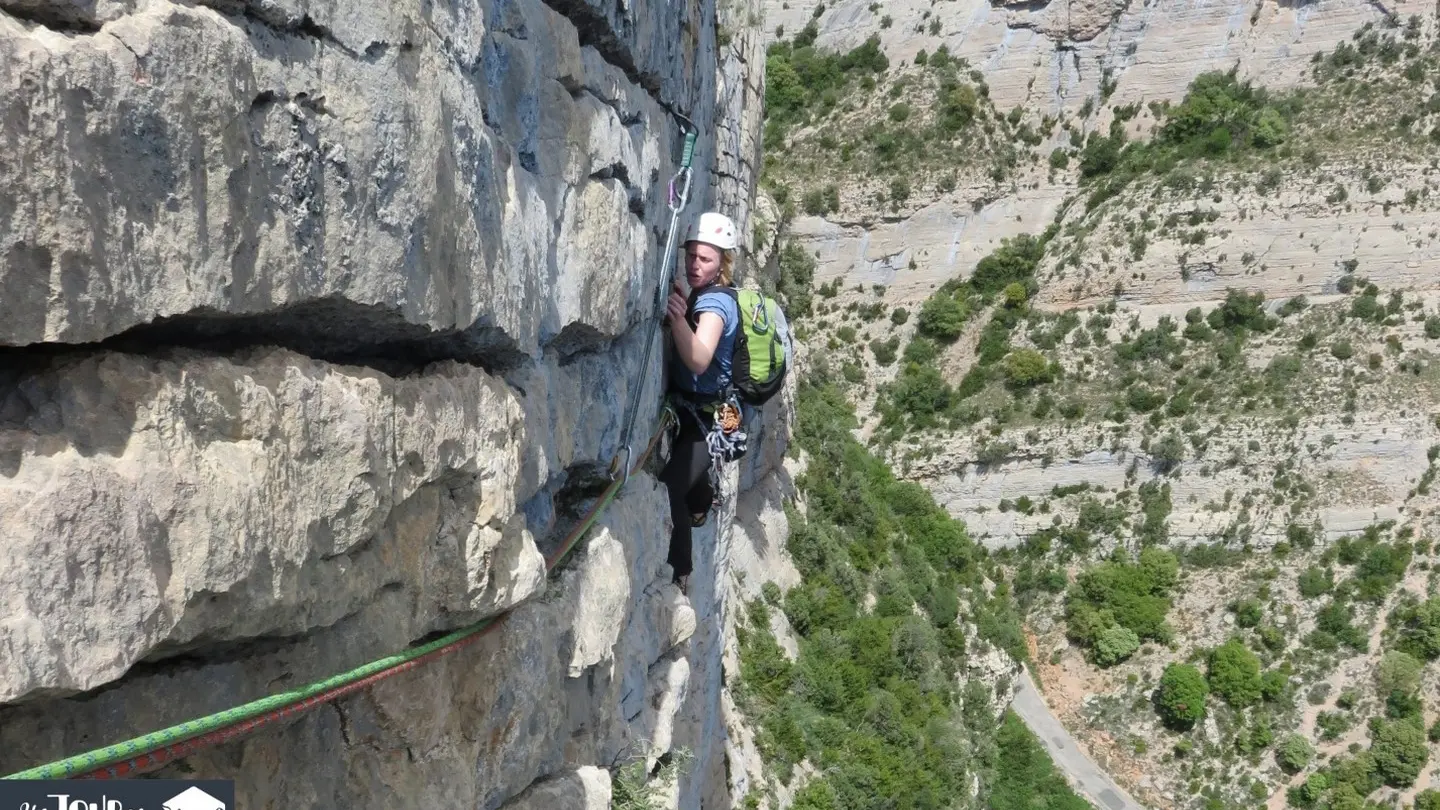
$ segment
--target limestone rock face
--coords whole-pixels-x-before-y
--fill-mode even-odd
[[[1083,491],[1116,492],[1150,482],[1169,487],[1170,510],[1163,520],[1170,544],[1178,547],[1222,541],[1268,549],[1286,540],[1290,524],[1317,528],[1316,541],[1331,541],[1389,520],[1430,526],[1435,497],[1418,485],[1430,469],[1429,449],[1440,437],[1432,414],[1400,400],[1393,407],[1361,410],[1350,421],[1322,406],[1289,428],[1278,428],[1270,418],[1243,417],[1230,420],[1205,446],[1203,452],[1189,451],[1185,460],[1173,469],[1164,469],[1144,447],[1142,428],[1122,424],[1109,429],[1052,427],[1003,431],[992,440],[1015,448],[999,461],[979,462],[981,442],[958,436],[943,453],[907,464],[906,475],[921,481],[948,512],[964,520],[971,535],[990,548],[1014,546],[1052,526],[1073,524],[1084,502]],[[1274,479],[1285,474],[1316,483],[1316,498],[1300,508],[1268,499]],[[1047,504],[1045,509],[1025,511],[997,506],[1022,500]],[[1114,546],[1115,538],[1096,536],[1103,552]],[[1418,339],[1418,327],[1405,337]]]
[[[1303,76],[1313,53],[1332,48],[1365,23],[1433,14],[1433,4],[1418,0],[1374,3],[1363,0],[1336,0],[1320,4],[1248,0],[1195,4],[1172,0],[1142,3],[1131,0],[961,0],[933,6],[926,0],[898,0],[876,5],[864,0],[826,2],[817,22],[817,47],[849,50],[875,34],[892,62],[910,62],[921,49],[931,53],[942,45],[983,72],[996,107],[1004,112],[1019,104],[1038,115],[1075,114],[1108,78],[1117,83],[1109,102],[1119,105],[1180,97],[1192,78],[1203,71],[1236,68],[1241,78],[1261,78],[1271,87],[1292,86]],[[765,33],[773,39],[778,28],[789,38],[810,22],[820,0],[767,0]]]
[[[534,354],[567,328],[614,337],[640,313],[642,275],[653,269],[647,233],[663,211],[663,180],[678,162],[678,126],[666,107],[708,117],[715,105],[713,38],[702,47],[694,31],[713,28],[713,8],[644,4],[600,13],[578,2],[570,9],[584,28],[542,2],[485,4],[252,2],[236,0],[192,7],[161,0],[141,0],[94,35],[66,36],[7,17],[0,21],[0,52],[11,110],[0,136],[6,155],[0,237],[7,252],[0,288],[13,314],[0,329],[0,345],[96,341],[165,316],[267,314],[310,341],[337,347],[442,332],[478,356],[504,349]],[[713,130],[708,126],[697,166],[713,164]]]
[[[685,773],[671,795],[727,797],[720,644],[693,644],[699,628],[723,611],[723,585],[679,591],[665,562],[670,531],[665,491],[657,481],[666,439],[566,557],[562,545],[603,487],[625,439],[638,455],[650,439],[665,376],[654,305],[668,212],[665,188],[679,161],[681,115],[699,130],[687,218],[714,207],[735,217],[748,241],[759,145],[762,52],[756,3],[727,4],[725,37],[718,36],[716,4],[284,0],[61,0],[0,0],[0,462],[0,770],[7,774],[326,678],[492,616],[504,618],[449,655],[159,769],[157,775],[234,777],[245,807],[603,808],[611,803],[610,767],[638,756],[653,762],[672,748],[704,749],[706,768]],[[775,491],[766,463],[783,453],[790,410],[774,409],[749,471],[730,470],[733,488]],[[621,436],[630,403],[639,402],[633,435]]]
[[[480,616],[512,605],[540,588],[545,566],[528,526],[515,515],[523,444],[547,438],[528,435],[515,397],[503,384],[471,367],[447,363],[420,377],[397,379],[330,366],[281,349],[233,359],[178,353],[165,361],[118,353],[91,356],[19,382],[5,399],[0,451],[9,460],[3,502],[5,620],[9,650],[0,679],[0,701],[40,692],[84,691],[113,680],[161,645],[177,652],[193,645],[270,635],[286,636],[333,624],[386,588],[411,586],[427,620],[442,612]]]
[[[1092,304],[1112,295],[1116,282],[1123,284],[1126,303],[1151,308],[1187,309],[1195,304],[1223,299],[1228,287],[1263,292],[1269,301],[1301,295],[1320,300],[1336,294],[1348,261],[1364,259],[1365,276],[1388,290],[1426,288],[1434,283],[1429,269],[1440,259],[1440,235],[1434,228],[1440,205],[1428,191],[1434,169],[1427,160],[1392,156],[1383,188],[1367,188],[1364,161],[1380,157],[1373,147],[1353,150],[1348,159],[1325,164],[1325,180],[1288,176],[1285,188],[1269,195],[1252,188],[1227,195],[1221,200],[1161,200],[1152,186],[1140,190],[1157,219],[1164,219],[1182,208],[1199,211],[1218,225],[1202,244],[1183,244],[1179,238],[1158,238],[1140,259],[1122,251],[1112,263],[1087,254],[1080,262],[1091,271],[1084,279],[1057,272],[1057,282],[1046,286],[1039,298],[1048,308]],[[1122,227],[1108,213],[1092,216],[1097,244],[1116,238]],[[1342,207],[1326,199],[1343,188],[1349,200]],[[1048,260],[1042,274],[1054,269],[1055,261]]]
[[[1349,40],[1367,22],[1382,27],[1388,19],[1434,18],[1433,4],[1413,1],[1386,3],[1346,0],[1307,5],[1255,0],[1202,4],[1116,0],[960,0],[935,5],[919,0],[873,4],[865,0],[828,1],[816,22],[818,48],[845,51],[876,35],[894,67],[944,47],[979,74],[999,116],[1018,109],[1043,140],[1033,148],[1035,165],[1023,157],[1015,177],[999,186],[971,181],[941,193],[930,178],[911,177],[915,189],[899,210],[858,199],[841,188],[841,216],[797,216],[786,235],[816,256],[816,285],[838,281],[841,287],[886,285],[885,305],[913,307],[947,279],[965,276],[1008,235],[1041,233],[1058,219],[1067,226],[1068,201],[1084,197],[1073,171],[1049,172],[1045,159],[1055,148],[1071,148],[1091,132],[1107,133],[1116,107],[1136,104],[1139,114],[1125,126],[1128,138],[1146,138],[1157,122],[1148,104],[1182,99],[1191,81],[1202,72],[1231,70],[1276,92],[1305,83],[1314,56]],[[1436,248],[1419,223],[1435,217],[1429,199],[1401,214],[1392,210],[1409,189],[1425,185],[1428,161],[1406,162],[1383,192],[1366,192],[1362,178],[1366,161],[1392,163],[1394,155],[1355,155],[1352,164],[1325,166],[1359,203],[1341,214],[1323,201],[1335,186],[1293,187],[1275,199],[1227,199],[1222,214],[1234,227],[1199,251],[1180,245],[1159,245],[1140,262],[1097,260],[1084,291],[1071,284],[1046,286],[1044,297],[1055,304],[1092,303],[1121,280],[1128,287],[1151,287],[1172,300],[1206,300],[1241,276],[1240,257],[1266,255],[1272,275],[1244,281],[1267,286],[1267,294],[1317,293],[1336,279],[1335,260],[1359,248],[1376,254],[1384,281],[1412,282]],[[765,35],[792,37],[811,21],[819,3],[769,1]],[[1180,285],[1173,270],[1182,255],[1191,272]],[[1041,125],[1045,116],[1072,125],[1073,132]],[[1093,240],[1098,246],[1115,238],[1107,231]],[[1406,219],[1403,230],[1391,229],[1396,215]],[[1422,250],[1409,249],[1421,232]]]
[[[608,771],[598,768],[587,766],[536,784],[515,800],[505,806],[507,810],[608,810],[611,802],[611,780]]]

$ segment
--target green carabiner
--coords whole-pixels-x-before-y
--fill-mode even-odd
[[[690,168],[693,157],[696,143],[696,134],[693,130],[687,132],[685,137],[681,163],[682,168]]]

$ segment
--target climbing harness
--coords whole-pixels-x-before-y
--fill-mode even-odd
[[[663,316],[674,256],[678,222],[681,213],[688,203],[692,178],[692,163],[696,141],[696,129],[690,120],[677,113],[685,133],[680,168],[669,180],[667,195],[667,205],[671,213],[666,242],[658,274],[657,294],[650,317],[658,322]],[[642,362],[636,367],[635,378],[630,390],[634,392],[623,424],[618,453],[609,470],[612,478],[622,470],[628,479],[631,450],[630,441],[641,397],[639,389],[648,366],[654,343],[661,339],[657,329],[657,334],[647,335]]]
[[[345,696],[474,644],[506,621],[508,612],[479,621],[435,640],[296,689],[277,694],[135,738],[2,777],[13,780],[84,778],[89,779],[109,779],[144,773],[207,748],[231,741],[252,731]],[[545,560],[548,575],[574,548],[622,488],[632,472],[641,470],[678,414],[668,406],[662,412],[656,428],[635,464],[626,470],[624,478],[613,480],[576,526],[562,540],[557,550]]]
[[[741,402],[732,386],[718,401],[708,403],[700,402],[680,394],[673,396],[673,402],[690,415],[697,425],[706,429],[705,437],[707,449],[711,462],[708,472],[708,480],[713,494],[711,506],[716,508],[731,494],[725,485],[729,478],[723,474],[724,464],[737,460],[745,455],[748,449],[748,433],[742,429],[746,415]],[[674,427],[678,429],[678,418]]]

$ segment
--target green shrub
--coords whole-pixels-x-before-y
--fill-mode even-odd
[[[927,298],[920,311],[916,330],[923,335],[944,342],[952,342],[960,336],[969,314],[969,309],[965,302],[955,296],[952,292],[943,288]]]
[[[1432,789],[1425,789],[1416,794],[1413,805],[1414,810],[1440,810],[1440,790]]]
[[[813,309],[813,297],[812,286],[816,265],[811,255],[792,238],[781,250],[777,258],[779,271],[778,291],[783,300],[787,317],[798,319],[811,314]]]
[[[1111,667],[1128,659],[1140,646],[1139,637],[1130,629],[1116,625],[1101,631],[1095,639],[1094,650],[1094,657],[1097,664],[1102,667]]]
[[[1101,633],[1116,625],[1129,629],[1141,639],[1168,642],[1172,632],[1165,619],[1171,604],[1169,595],[1178,577],[1178,562],[1171,552],[1152,547],[1141,550],[1136,561],[1111,560],[1094,566],[1081,574],[1067,596],[1065,609],[1068,635],[1083,647],[1093,648]],[[1082,523],[1076,528],[1088,535],[1092,528],[1084,525],[1082,506]]]
[[[1080,172],[1082,178],[1092,178],[1111,173],[1120,164],[1124,142],[1123,130],[1104,135],[1097,130],[1090,133],[1080,154]]]
[[[611,785],[612,794],[610,807],[614,810],[661,810],[665,805],[666,784],[674,784],[680,770],[689,760],[689,752],[682,750],[676,752],[677,756],[667,761],[653,778],[648,778],[645,758],[637,756],[615,770],[612,776]]]
[[[1208,662],[1207,679],[1211,690],[1232,706],[1242,708],[1258,702],[1261,697],[1261,680],[1259,659],[1244,644],[1239,638],[1232,638],[1211,652]]]
[[[1333,586],[1333,572],[1329,569],[1324,569],[1311,565],[1299,576],[1297,584],[1300,594],[1307,598],[1315,598],[1329,592]]]
[[[1208,687],[1203,676],[1194,665],[1182,663],[1172,663],[1166,667],[1161,677],[1156,701],[1157,709],[1163,721],[1172,728],[1183,730],[1188,729],[1204,717]]]
[[[1395,648],[1423,661],[1432,661],[1440,656],[1440,598],[1433,597],[1423,602],[1408,601],[1397,606],[1388,617],[1387,624],[1396,631]]]
[[[1408,720],[1417,724],[1423,724],[1423,705],[1418,694],[1399,691],[1392,691],[1386,696],[1385,716],[1394,720]]]
[[[882,414],[882,424],[907,425],[912,428],[923,429],[937,426],[956,400],[954,389],[945,381],[937,368],[931,364],[922,364],[907,360],[900,373],[887,388],[888,400],[886,413]]]
[[[1012,386],[1022,388],[1050,382],[1054,375],[1052,367],[1043,355],[1031,349],[1021,349],[1012,352],[1005,357],[1004,368],[1007,381]]]
[[[939,108],[935,125],[943,137],[953,136],[973,123],[980,111],[978,94],[972,86],[958,83],[947,87],[943,87],[938,100]],[[937,59],[933,56],[930,60],[931,67],[935,65]]]
[[[1278,326],[1278,320],[1264,312],[1264,296],[1262,292],[1247,293],[1234,289],[1227,289],[1226,299],[1220,306],[1210,312],[1206,317],[1207,324],[1217,332],[1227,333],[1233,336],[1242,336],[1247,332],[1269,332]]]
[[[1305,640],[1309,646],[1326,651],[1336,650],[1341,643],[1358,651],[1365,651],[1368,647],[1368,639],[1365,631],[1352,623],[1353,608],[1340,597],[1332,600],[1317,612],[1315,629]]]
[[[1296,773],[1303,769],[1313,759],[1315,751],[1313,747],[1305,737],[1299,734],[1291,734],[1276,748],[1276,762],[1288,773]]]
[[[1171,431],[1151,444],[1150,455],[1162,472],[1168,472],[1186,459],[1187,453],[1185,440],[1177,433]]]
[[[869,342],[869,346],[878,366],[889,366],[895,361],[899,347],[899,336],[894,336],[884,341],[873,339]]]
[[[1148,413],[1165,404],[1165,397],[1163,393],[1138,385],[1129,389],[1126,394],[1125,403],[1129,408],[1137,413]]]
[[[1314,543],[1314,531],[1309,527],[1304,526],[1297,523],[1291,523],[1287,525],[1286,536],[1288,542],[1296,548],[1303,549],[1308,549],[1313,547]]]
[[[1261,680],[1261,694],[1264,701],[1273,702],[1281,700],[1289,688],[1290,673],[1287,662],[1282,668],[1268,671],[1263,674]],[[1276,638],[1277,643],[1267,643],[1266,646],[1271,649],[1283,649],[1283,638]],[[1269,631],[1275,628],[1264,628]]]
[[[1398,788],[1408,787],[1414,783],[1428,759],[1428,749],[1423,728],[1419,724],[1405,720],[1389,720],[1373,717],[1370,723],[1371,743],[1370,752],[1373,756],[1378,775],[1386,785]]]
[[[1260,601],[1252,597],[1238,602],[1234,607],[1236,625],[1242,628],[1249,628],[1257,626],[1263,618],[1263,613]]]
[[[1356,568],[1352,582],[1354,596],[1359,599],[1374,602],[1381,602],[1402,579],[1412,557],[1412,547],[1407,543],[1392,544],[1377,543],[1368,550]]]
[[[1001,291],[1012,282],[1026,283],[1032,279],[1035,269],[1044,254],[1044,240],[1025,234],[1002,240],[1002,245],[978,263],[969,283],[976,292],[987,297]]]
[[[989,373],[985,366],[976,365],[971,367],[961,380],[956,392],[957,397],[964,399],[979,393],[985,389],[989,379]]]

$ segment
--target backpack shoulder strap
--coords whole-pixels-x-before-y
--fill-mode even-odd
[[[692,310],[696,301],[703,295],[712,292],[721,292],[729,296],[738,303],[738,292],[734,287],[725,285],[716,284],[712,284],[704,287],[692,290],[689,298],[688,305]]]
[[[737,305],[737,311],[739,307],[739,300],[737,291],[731,286],[712,284],[707,286],[692,290],[687,301],[687,318],[692,328],[697,328],[698,317],[695,312],[695,305],[702,295],[712,292],[720,292],[729,296]]]

